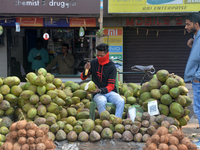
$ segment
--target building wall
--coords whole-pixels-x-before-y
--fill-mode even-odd
[[[3,78],[7,77],[7,39],[6,41],[7,37],[6,34],[6,30],[4,30],[4,36],[5,34],[4,41],[5,45],[0,47],[0,77],[5,77]]]

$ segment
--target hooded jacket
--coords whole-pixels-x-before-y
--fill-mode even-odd
[[[112,91],[117,92],[117,90],[115,86],[115,82],[116,76],[117,71],[114,63],[113,63],[110,59],[108,63],[104,65],[100,65],[98,61],[98,59],[93,59],[91,62],[91,67],[89,71],[87,76],[85,76],[85,69],[81,74],[81,79],[84,80],[91,75],[92,75],[92,80],[98,87],[101,91],[101,94],[105,94],[110,92]]]
[[[190,82],[194,80],[194,79],[198,81],[200,81],[200,29],[197,33],[197,34],[194,39],[192,48],[189,56],[185,70],[184,77],[185,82]]]

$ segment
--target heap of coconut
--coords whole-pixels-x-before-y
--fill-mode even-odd
[[[173,134],[169,134],[168,131],[168,129],[166,127],[162,126],[163,127],[159,127],[155,134],[150,138],[148,140],[146,143],[145,147],[143,147],[143,150],[154,150],[158,149],[163,150],[197,150],[197,148],[195,144],[191,142],[189,138],[185,137],[183,131],[181,130],[176,130],[171,133]]]
[[[55,148],[55,146],[52,140],[50,139],[49,138],[47,132],[48,134],[48,128],[44,127],[39,128],[38,126],[31,122],[28,122],[28,123],[24,120],[20,121],[19,121],[12,124],[9,129],[10,130],[9,135],[8,133],[6,137],[6,141],[0,148],[0,150],[41,150],[54,150]]]

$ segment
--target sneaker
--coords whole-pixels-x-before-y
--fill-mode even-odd
[[[194,143],[197,147],[197,149],[200,149],[200,139],[199,137],[199,141],[198,141]]]

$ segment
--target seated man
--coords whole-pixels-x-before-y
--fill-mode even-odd
[[[69,45],[67,44],[63,44],[61,51],[61,54],[57,55],[53,61],[45,68],[47,69],[45,70],[50,71],[57,63],[59,68],[59,73],[62,74],[74,74],[74,56],[69,53],[68,54]]]
[[[91,62],[87,62],[84,67],[85,70],[83,71],[81,75],[81,79],[84,80],[90,75],[92,75],[92,80],[96,85],[96,90],[91,92],[91,94],[94,94],[94,100],[97,104],[97,109],[98,107],[99,115],[102,111],[106,110],[106,103],[108,102],[112,103],[116,105],[116,109],[115,116],[118,117],[122,118],[123,111],[124,109],[124,105],[125,101],[124,100],[117,92],[117,90],[115,86],[115,80],[117,71],[115,66],[113,62],[109,59],[108,45],[104,43],[101,43],[96,47],[97,51],[97,59],[93,59]],[[88,75],[84,75],[86,70],[89,70]]]

